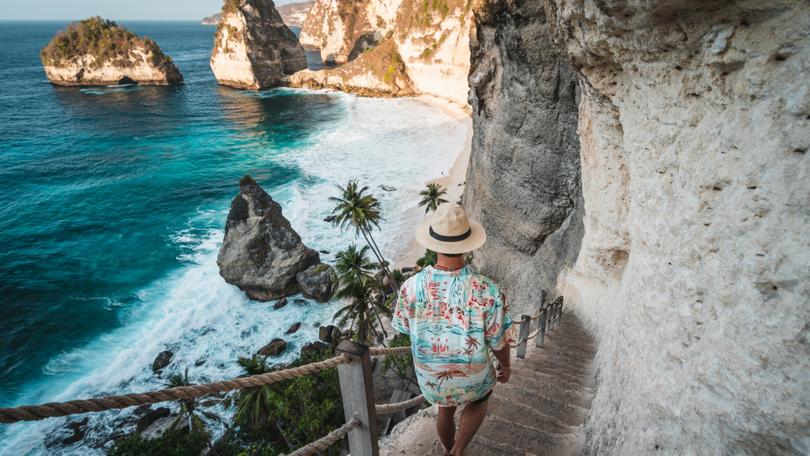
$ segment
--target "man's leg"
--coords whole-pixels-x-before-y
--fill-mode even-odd
[[[451,451],[452,456],[461,456],[464,450],[472,439],[482,423],[486,415],[488,400],[477,403],[470,403],[465,406],[462,412],[459,429],[456,435],[455,443]]]
[[[457,407],[438,407],[438,415],[436,423],[437,432],[446,452],[449,452],[453,447],[455,443],[455,426],[454,415]]]

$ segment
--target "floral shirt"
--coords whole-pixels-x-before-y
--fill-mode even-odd
[[[397,331],[409,335],[417,380],[424,397],[431,403],[443,406],[452,406],[481,399],[492,389],[496,381],[493,364],[489,356],[489,350],[498,351],[507,345],[511,337],[512,320],[508,314],[504,297],[499,288],[492,280],[473,272],[467,267],[454,271],[445,271],[427,266],[403,284],[400,290],[392,324]]]

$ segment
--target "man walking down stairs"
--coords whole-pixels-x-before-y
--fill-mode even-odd
[[[591,365],[595,351],[595,343],[574,313],[565,313],[557,329],[547,334],[544,346],[537,349],[530,340],[525,359],[516,359],[512,351],[512,375],[509,383],[496,386],[490,399],[486,418],[464,454],[469,456],[510,455],[520,456],[535,455],[563,456],[580,454],[584,443],[583,425],[592,401],[592,378]],[[392,434],[381,441],[381,455],[443,455],[442,448],[434,430],[435,407],[429,407],[410,417],[393,429]]]

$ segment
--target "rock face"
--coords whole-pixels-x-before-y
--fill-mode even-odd
[[[474,255],[476,264],[487,274],[503,282],[516,316],[535,305],[539,286],[555,287],[598,339],[595,398],[586,427],[588,454],[807,454],[810,428],[810,343],[808,339],[810,268],[808,149],[810,141],[810,38],[810,5],[804,2],[770,0],[756,3],[666,1],[596,2],[529,1],[495,2],[477,4],[470,81],[475,132],[465,203],[487,226],[491,241]]]
[[[330,87],[372,96],[428,94],[449,100],[463,106],[467,105],[467,76],[469,69],[469,34],[472,23],[472,3],[459,0],[424,2],[413,0],[318,0],[309,13],[302,27],[301,41],[305,46],[320,49],[323,61],[350,64],[333,70],[306,71],[292,79],[295,85]],[[378,64],[387,55],[397,55],[395,67]],[[403,73],[395,78],[382,78],[386,71],[392,74]]]
[[[176,84],[183,81],[183,76],[169,57],[165,56],[157,44],[149,38],[141,38],[113,22],[96,16],[70,25],[66,30],[58,33],[41,52],[40,56],[47,78],[54,84],[64,86],[109,85],[126,84],[165,85]]]
[[[315,89],[328,88],[355,93],[364,96],[383,97],[412,96],[416,94],[407,73],[403,60],[397,51],[393,40],[387,40],[373,49],[364,53],[357,59],[336,68],[316,71],[308,70],[300,71],[290,76],[289,83],[291,87],[303,87]]]
[[[333,267],[323,263],[321,263],[305,270],[297,274],[296,278],[301,288],[302,294],[307,297],[323,302],[328,301],[336,290],[338,282],[337,275]]]
[[[270,343],[263,347],[258,351],[259,354],[265,356],[277,356],[284,352],[287,346],[286,340],[276,338],[278,339],[273,339]]]
[[[303,2],[288,3],[277,7],[277,10],[281,16],[285,24],[292,27],[301,27],[303,24],[310,10],[315,3],[315,1],[307,1]]]
[[[317,252],[307,247],[282,213],[281,207],[254,181],[247,175],[240,183],[240,192],[232,202],[226,224],[224,241],[217,258],[220,274],[226,281],[239,287],[252,299],[263,301],[275,299],[298,292],[299,288],[296,275],[310,267],[319,264],[319,256]]]
[[[265,89],[283,84],[286,75],[306,68],[306,58],[305,53],[294,33],[285,25],[271,0],[227,0],[223,7],[215,38],[215,42],[210,61],[211,67],[219,84],[244,89]]]

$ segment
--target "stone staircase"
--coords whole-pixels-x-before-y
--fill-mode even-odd
[[[595,351],[594,341],[587,333],[578,318],[573,313],[565,313],[557,330],[547,334],[544,348],[534,348],[534,340],[530,340],[525,359],[512,358],[512,375],[510,383],[497,385],[489,401],[487,417],[464,454],[469,456],[512,455],[518,456],[538,455],[559,456],[580,454],[584,443],[583,425],[592,399],[592,378],[591,365]],[[435,406],[421,411],[396,427],[391,436],[381,441],[381,455],[443,455],[435,430]]]

